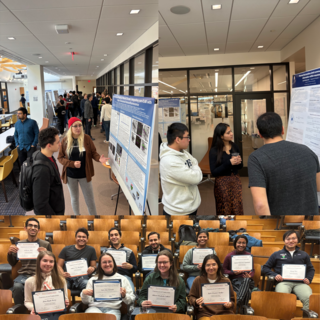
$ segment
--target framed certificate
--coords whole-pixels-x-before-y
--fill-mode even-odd
[[[253,270],[253,256],[251,255],[232,255],[231,258],[231,270],[234,271],[241,271],[245,272],[247,271],[249,272]]]
[[[33,303],[34,305],[34,310],[36,314],[41,314],[61,312],[66,311],[65,299],[64,290],[62,289],[54,289],[56,290],[51,290],[32,292]]]
[[[306,277],[306,265],[302,264],[283,264],[282,267],[282,272],[281,277],[282,275],[283,280],[294,281],[303,281]]]
[[[156,259],[157,255],[155,254],[142,254],[141,256],[142,266],[142,270],[154,270],[154,269],[156,265]]]
[[[95,302],[102,301],[117,301],[122,300],[120,289],[121,287],[121,279],[116,279],[112,280],[93,280],[93,297]]]
[[[201,286],[202,292],[202,296],[204,299],[204,304],[215,304],[219,305],[220,304],[224,304],[228,302],[230,302],[230,283],[226,282],[228,283],[218,283],[202,284]]]
[[[148,291],[147,300],[151,301],[152,302],[152,306],[158,307],[162,307],[167,308],[175,304],[174,302],[175,292],[175,287],[171,287],[155,286],[150,285],[149,287],[148,285]]]
[[[17,252],[17,259],[22,260],[36,260],[38,256],[39,252],[38,250],[39,248],[39,243],[35,242],[17,242],[16,246],[20,249]]]
[[[215,253],[213,248],[193,248],[192,251],[192,263],[196,265],[197,264],[202,264],[204,259],[207,255]]]
[[[65,262],[66,271],[72,276],[70,277],[76,277],[80,276],[87,275],[88,265],[87,260],[85,259],[81,259],[77,260],[69,261]]]
[[[115,261],[117,266],[120,267],[121,267],[122,263],[126,262],[126,252],[121,250],[107,250],[108,253],[112,255]]]

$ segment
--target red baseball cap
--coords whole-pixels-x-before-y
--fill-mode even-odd
[[[68,124],[68,128],[70,128],[74,123],[80,121],[78,122],[82,122],[79,118],[75,117],[73,117],[69,119]]]

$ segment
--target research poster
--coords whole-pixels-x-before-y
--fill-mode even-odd
[[[150,98],[118,95],[114,95],[112,102],[109,147],[109,162],[114,173],[133,211],[137,215],[142,215],[145,209],[150,171],[151,159],[152,141],[154,133],[155,105],[155,98]]]
[[[47,115],[49,122],[50,126],[53,122],[53,118],[55,113],[54,109],[54,105],[53,98],[52,90],[45,90],[46,103]]]
[[[158,122],[158,130],[160,134],[162,139],[167,139],[167,130],[169,125],[175,122],[181,122],[182,116],[182,112],[180,102],[180,98],[169,98],[167,99],[159,99],[158,116],[159,121]]]
[[[320,68],[293,75],[290,113],[288,123],[287,140],[290,141],[303,144],[307,146],[316,153],[320,160]],[[320,193],[318,193],[318,201],[320,206]]]

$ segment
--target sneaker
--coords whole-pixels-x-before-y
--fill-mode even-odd
[[[102,141],[105,143],[109,143],[110,142],[106,140]]]
[[[96,139],[92,137],[90,138],[94,141]]]

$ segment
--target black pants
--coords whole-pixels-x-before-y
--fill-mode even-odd
[[[64,129],[65,125],[64,122],[64,118],[58,118],[57,127],[58,131],[59,129],[60,134],[63,134],[64,133]]]
[[[189,216],[193,216],[197,214],[197,210],[192,213],[188,214]],[[170,214],[166,213],[164,209],[163,210],[163,215],[170,216],[172,216]]]
[[[99,108],[93,108],[94,120],[94,125],[97,125],[98,109]]]
[[[18,155],[20,163],[21,167],[23,163],[27,158],[31,157],[34,152],[36,151],[36,147],[30,147],[29,151],[28,152],[25,148],[21,150],[18,147]]]
[[[84,119],[86,120],[85,133],[89,135],[91,138],[91,129],[92,121],[93,120],[89,119]],[[91,120],[90,122],[89,120],[90,120]]]

